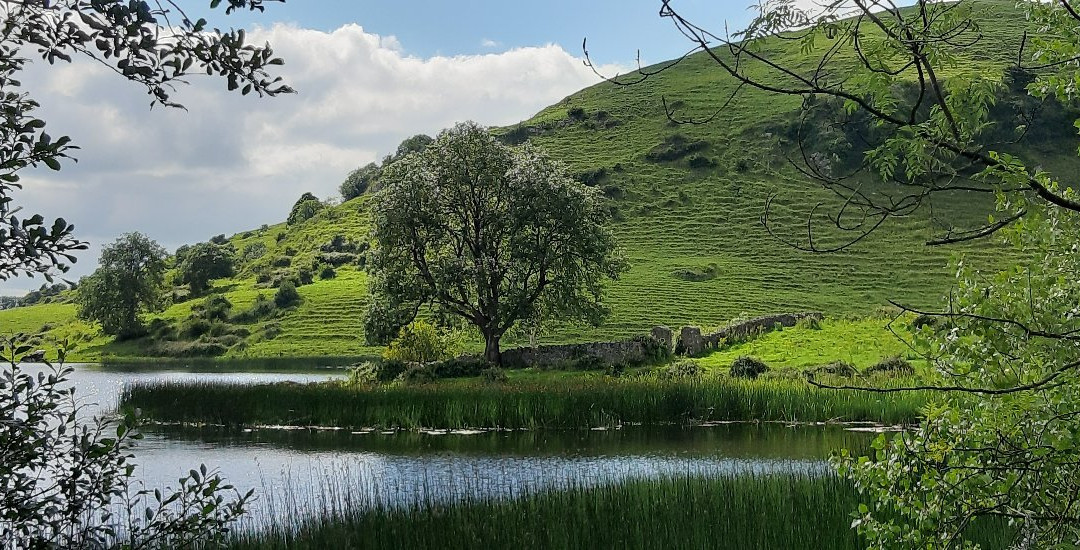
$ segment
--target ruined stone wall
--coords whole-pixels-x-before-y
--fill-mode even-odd
[[[624,341],[555,345],[544,345],[533,348],[525,347],[502,351],[503,364],[512,367],[539,366],[549,366],[578,360],[588,357],[598,357],[607,364],[626,363],[639,363],[645,361],[648,351],[643,337]]]
[[[819,312],[803,312],[764,316],[731,325],[715,332],[703,335],[698,327],[683,327],[676,348],[677,353],[692,356],[698,355],[709,349],[717,349],[725,341],[743,339],[751,335],[771,330],[778,324],[784,327],[793,327],[802,319],[811,318],[819,320],[823,319],[823,314]]]
[[[524,347],[502,351],[503,364],[511,368],[558,365],[592,357],[598,358],[606,364],[636,364],[652,359],[652,354],[658,345],[685,355],[696,356],[709,349],[717,349],[722,342],[742,338],[773,329],[776,323],[789,328],[805,318],[823,319],[821,312],[806,312],[765,316],[734,324],[709,334],[702,334],[699,327],[682,327],[677,340],[670,328],[661,326],[653,328],[649,335],[622,341]]]

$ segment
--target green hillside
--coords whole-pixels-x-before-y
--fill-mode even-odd
[[[776,195],[774,216],[783,231],[795,236],[805,232],[806,213],[815,203],[837,206],[837,199],[789,167],[780,137],[790,132],[801,104],[799,97],[777,97],[747,89],[706,124],[678,125],[667,119],[662,98],[683,117],[706,119],[735,92],[736,83],[720,72],[706,56],[699,54],[632,87],[603,83],[573,94],[518,125],[498,130],[509,142],[532,141],[563,162],[584,180],[601,188],[610,199],[617,234],[633,267],[608,292],[613,313],[604,327],[555,327],[545,339],[551,341],[612,339],[642,333],[656,324],[718,326],[735,317],[770,312],[815,309],[839,316],[868,314],[892,299],[923,306],[935,305],[948,288],[949,257],[962,253],[978,265],[1000,261],[1001,252],[991,244],[930,248],[923,244],[932,234],[927,213],[892,221],[853,248],[834,254],[803,253],[777,241],[758,222],[768,197]],[[304,300],[296,310],[248,323],[229,356],[361,355],[378,351],[363,342],[366,277],[356,261],[337,268],[336,276],[299,287]],[[218,281],[214,289],[232,303],[234,312],[250,307],[259,293],[272,297],[273,274],[319,263],[323,247],[337,234],[359,243],[367,240],[366,196],[327,209],[297,226],[274,225],[230,237],[238,253],[257,241],[266,245],[265,255],[245,262],[236,278]],[[110,343],[92,327],[74,320],[72,305],[47,304],[0,312],[0,331],[38,331],[48,322],[47,335],[77,340],[76,355],[84,359],[112,355],[146,355],[152,342]],[[956,74],[970,71],[1003,72],[1026,23],[1009,1],[985,2],[994,12],[983,21],[984,40],[962,52]],[[1013,147],[1049,166],[1076,162],[1077,140],[1066,125],[1062,133]],[[984,220],[990,205],[964,197],[938,197],[933,207],[955,223]],[[811,64],[795,42],[775,40],[763,46],[788,63]],[[178,326],[203,299],[176,302],[157,317]]]

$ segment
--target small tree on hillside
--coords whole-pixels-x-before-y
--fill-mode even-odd
[[[372,186],[373,181],[378,177],[381,172],[381,167],[377,164],[373,162],[352,171],[341,184],[339,189],[343,200],[350,200],[360,196],[367,192]]]
[[[368,339],[384,341],[414,317],[421,306],[431,306],[440,314],[460,317],[478,329],[485,340],[485,359],[500,364],[500,338],[520,320],[543,313],[546,319],[599,323],[607,312],[602,300],[603,282],[616,278],[625,267],[607,225],[608,215],[599,193],[574,181],[564,169],[534,148],[510,149],[474,123],[464,123],[444,132],[421,153],[410,155],[386,168],[382,177],[385,188],[377,197],[372,208],[372,238],[375,243],[370,261],[372,305],[367,319]]]
[[[106,334],[127,338],[141,334],[143,329],[139,317],[141,313],[155,310],[160,306],[164,280],[166,251],[154,241],[135,231],[122,236],[102,251],[99,268],[81,282],[77,290],[78,316],[83,319],[99,322]]]
[[[200,243],[193,246],[186,253],[183,261],[179,266],[180,280],[189,286],[193,295],[209,290],[210,282],[215,279],[232,276],[235,272],[235,253],[232,247],[211,243]]]
[[[294,205],[287,219],[287,225],[292,226],[303,222],[309,219],[326,206],[320,201],[311,192],[304,192]]]

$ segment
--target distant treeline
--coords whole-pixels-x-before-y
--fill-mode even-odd
[[[53,284],[42,284],[39,289],[31,291],[24,296],[20,297],[14,296],[0,296],[0,310],[10,309],[17,307],[29,306],[41,303],[50,303],[65,300],[61,296],[64,291],[74,289],[77,285],[74,283],[69,284],[63,283],[57,283]]]

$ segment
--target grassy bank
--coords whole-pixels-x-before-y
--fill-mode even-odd
[[[555,380],[514,380],[506,384],[490,384],[474,380],[445,382],[414,387],[398,385],[375,388],[353,388],[334,383],[243,386],[205,383],[162,383],[134,385],[125,389],[120,405],[126,410],[139,408],[146,419],[167,422],[199,422],[232,425],[314,425],[350,428],[455,428],[478,427],[526,428],[583,428],[629,423],[683,423],[708,420],[749,421],[757,420],[814,422],[835,420],[904,423],[916,421],[927,396],[919,394],[875,394],[819,390],[794,380],[743,381],[714,376],[698,380],[666,380],[650,377],[615,379],[595,375]]]
[[[628,481],[597,487],[583,487],[527,493],[515,499],[474,500],[452,504],[429,502],[402,508],[378,506],[360,511],[319,514],[320,519],[291,533],[279,527],[260,533],[239,536],[232,546],[237,549],[316,548],[484,548],[488,549],[555,548],[603,548],[818,549],[864,549],[865,543],[850,528],[850,513],[858,507],[858,497],[849,483],[830,475],[765,474],[716,477],[684,477]],[[1006,548],[1013,535],[1003,522],[976,522],[970,533],[986,549]]]

